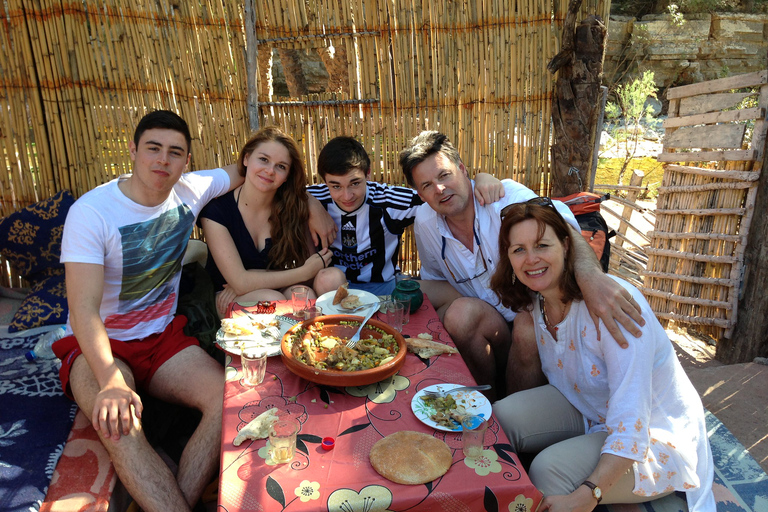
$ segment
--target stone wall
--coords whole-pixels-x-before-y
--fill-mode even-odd
[[[653,70],[657,86],[662,88],[693,83],[766,69],[768,65],[768,14],[713,13],[685,15],[685,21],[680,25],[674,24],[671,15],[650,15],[637,19],[631,17],[611,16],[608,25],[608,36],[604,67],[604,83],[609,86],[627,76],[632,79],[646,70]]]

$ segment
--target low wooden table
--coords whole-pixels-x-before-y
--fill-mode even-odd
[[[252,388],[242,387],[239,357],[227,356],[220,474],[219,509],[231,512],[262,511],[351,511],[457,510],[533,512],[543,497],[532,484],[495,418],[491,420],[485,439],[483,457],[465,460],[461,447],[461,433],[437,431],[417,419],[411,409],[411,399],[417,391],[429,385],[442,383],[475,384],[460,355],[442,355],[425,361],[410,353],[399,373],[385,381],[362,387],[333,388],[306,381],[287,370],[279,356],[269,357],[265,379],[262,385]],[[383,478],[370,466],[369,453],[375,442],[401,429],[427,433],[445,441],[453,452],[453,464],[444,476],[424,485],[400,485]],[[266,440],[246,441],[237,447],[232,444],[237,432],[254,418],[273,407],[286,411],[301,423],[296,455],[289,464],[272,465],[266,452]],[[428,332],[437,340],[452,343],[429,301],[418,310],[402,332],[412,336]],[[322,450],[321,441],[324,437],[335,437],[335,449],[328,451]],[[286,314],[290,305],[279,302],[277,314]]]

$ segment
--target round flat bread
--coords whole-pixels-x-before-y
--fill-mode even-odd
[[[382,476],[396,483],[411,485],[422,484],[433,481],[446,473],[450,467],[452,460],[451,450],[446,443],[428,434],[412,431],[400,431],[383,438],[374,445],[370,452],[370,461],[374,469]]]

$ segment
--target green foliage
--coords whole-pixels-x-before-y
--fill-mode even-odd
[[[641,132],[639,128],[640,121],[650,121],[652,110],[646,103],[648,98],[656,98],[656,89],[653,72],[646,70],[641,77],[635,79],[628,83],[618,86],[615,92],[616,102],[609,102],[606,106],[606,118],[618,121],[612,131],[612,136],[623,145],[624,156],[624,163],[618,175],[618,183],[622,184],[623,175],[636,152]]]

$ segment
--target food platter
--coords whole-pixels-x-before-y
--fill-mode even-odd
[[[397,350],[392,359],[376,367],[364,370],[352,371],[346,371],[319,369],[308,365],[296,358],[291,352],[291,344],[294,334],[298,335],[299,331],[315,324],[322,324],[319,331],[325,335],[348,339],[356,332],[363,317],[355,315],[326,315],[305,321],[290,328],[282,338],[281,349],[282,360],[289,370],[300,377],[315,383],[339,387],[368,385],[381,381],[397,373],[404,363],[407,350],[406,343],[402,335],[385,323],[375,320],[369,320],[362,332],[362,340],[371,337],[380,339],[384,333],[392,335],[397,343]]]
[[[216,343],[222,350],[233,355],[240,355],[242,348],[262,348],[266,350],[268,356],[280,355],[280,345],[283,335],[294,325],[299,322],[297,320],[280,315],[266,314],[246,314],[242,312],[234,314],[248,316],[252,322],[264,324],[277,323],[277,326],[270,326],[262,330],[258,330],[254,334],[246,335],[237,335],[226,333],[221,329],[217,332],[216,339]]]
[[[332,290],[318,297],[315,305],[321,307],[323,312],[327,315],[331,314],[349,314],[349,310],[344,308],[339,305],[333,305],[333,299],[336,293],[336,290]],[[375,303],[381,300],[375,295],[369,292],[361,290],[350,289],[348,291],[349,295],[355,295],[359,297],[361,306],[362,305]],[[366,313],[366,308],[356,311],[360,313]]]
[[[411,408],[415,416],[422,422],[429,426],[442,431],[462,431],[462,426],[456,422],[453,429],[437,423],[429,417],[435,413],[435,409],[424,402],[421,397],[428,391],[436,392],[443,391],[449,391],[453,389],[465,386],[465,384],[449,384],[447,383],[428,386],[418,391],[413,397],[411,403]],[[458,404],[463,405],[469,414],[481,416],[486,419],[490,418],[492,414],[492,408],[490,402],[481,392],[474,390],[460,391],[454,394],[450,393]]]

